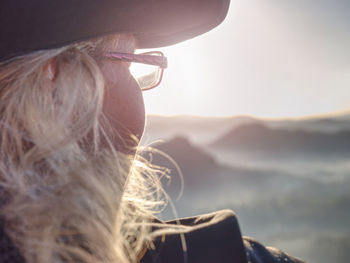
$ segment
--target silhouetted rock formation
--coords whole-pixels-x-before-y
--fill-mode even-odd
[[[177,136],[169,141],[157,144],[153,147],[170,156],[177,164],[181,169],[183,173],[186,183],[187,184],[197,183],[205,180],[211,177],[212,173],[216,171],[218,167],[218,165],[214,157],[213,157],[208,153],[196,146],[190,143],[188,139],[182,136]],[[165,157],[160,154],[154,153],[152,163],[160,166],[170,168],[173,176],[177,174],[176,169],[174,165],[169,159]]]

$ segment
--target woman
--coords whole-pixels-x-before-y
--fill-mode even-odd
[[[165,46],[185,40],[210,30],[223,20],[227,12],[229,0],[70,0],[51,1],[43,0],[3,0],[0,9],[0,155],[1,222],[0,233],[0,262],[143,262],[247,262],[246,251],[253,257],[269,256],[269,262],[282,258],[251,240],[243,241],[234,214],[226,211],[191,219],[181,220],[181,226],[173,223],[165,224],[154,219],[154,214],[161,203],[162,194],[157,174],[163,171],[143,164],[137,154],[137,145],[144,129],[145,115],[141,90],[155,87],[161,79],[162,71],[166,66],[166,59],[159,53],[139,55],[133,55],[135,49]],[[144,63],[156,66],[155,74],[136,79],[130,74],[129,67],[132,62]],[[259,256],[251,245],[260,247]],[[282,253],[283,259],[293,260]],[[209,246],[203,250],[203,245]]]

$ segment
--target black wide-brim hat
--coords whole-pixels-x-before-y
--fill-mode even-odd
[[[33,51],[60,47],[65,45],[114,33],[133,33],[138,41],[138,48],[153,48],[171,45],[194,37],[210,30],[222,22],[226,16],[230,0],[0,0],[0,62],[15,56],[26,54]]]

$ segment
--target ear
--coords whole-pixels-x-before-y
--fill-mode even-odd
[[[57,63],[55,59],[50,59],[46,64],[43,69],[43,71],[48,80],[53,81],[55,81],[58,75],[58,67]]]

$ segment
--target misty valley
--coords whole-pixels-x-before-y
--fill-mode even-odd
[[[146,159],[151,158],[153,163],[169,168],[171,172],[171,181],[164,180],[164,186],[176,208],[177,215],[183,217],[225,209],[233,209],[237,215],[243,235],[254,237],[266,245],[278,247],[286,252],[304,259],[308,262],[337,262],[341,263],[349,262],[350,246],[350,117],[344,116],[324,119],[284,120],[261,120],[248,117],[210,118],[183,116],[173,117],[149,116],[145,134],[142,143],[164,152],[173,158],[182,171],[183,179],[175,166],[168,158],[155,152],[145,154]],[[176,216],[169,205],[160,216],[166,220]],[[183,187],[181,199],[176,200]]]

